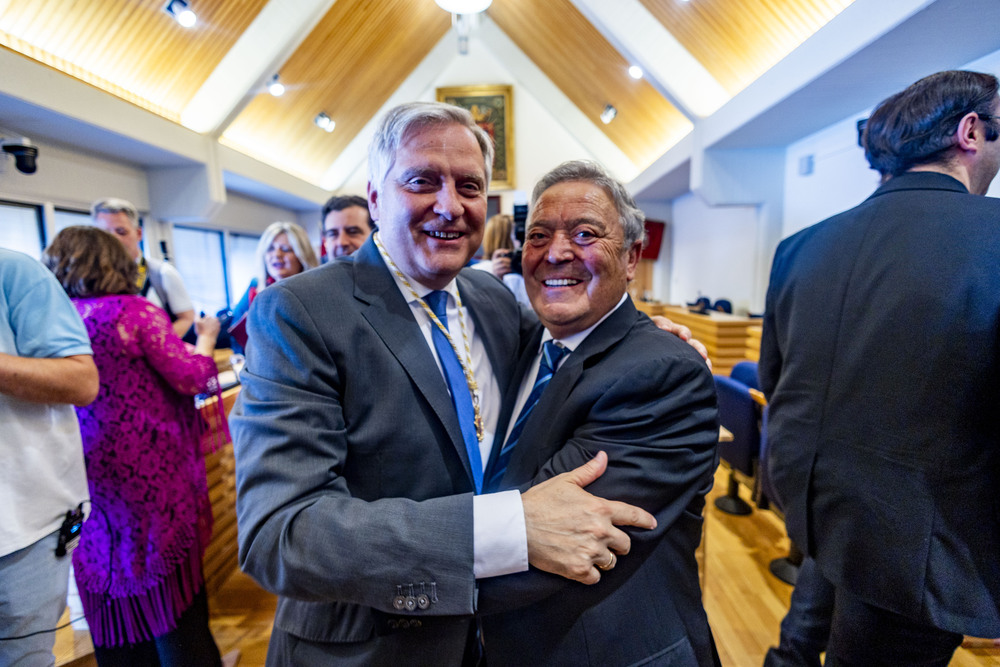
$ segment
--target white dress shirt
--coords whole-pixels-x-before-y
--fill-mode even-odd
[[[526,528],[520,494],[517,489],[493,494],[476,495],[473,500],[474,538],[474,573],[477,579],[525,571],[528,567]],[[484,432],[480,446],[481,460],[485,466],[489,459],[495,436],[501,405],[501,393],[481,337],[476,334],[475,325],[464,303],[462,313],[471,353],[472,371],[478,386],[479,403]],[[440,369],[441,365],[432,338],[434,324],[427,312],[402,281],[390,268],[394,280],[423,334],[427,345]],[[457,304],[457,280],[453,280],[442,290],[448,293],[446,312],[449,332],[464,358],[465,351]],[[434,290],[407,276],[410,286],[422,298]]]

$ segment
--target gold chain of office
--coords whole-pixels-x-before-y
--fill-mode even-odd
[[[382,244],[377,231],[373,235],[373,240],[381,255],[395,275],[399,279],[428,315],[432,322],[443,334],[451,346],[462,369],[472,400],[477,438],[481,445],[484,437],[483,423],[479,404],[478,385],[472,373],[471,366],[471,349],[464,318],[462,301],[457,288],[455,294],[458,311],[460,328],[465,350],[465,359],[448,329],[440,320],[426,302],[414,289],[405,275],[396,265]]]

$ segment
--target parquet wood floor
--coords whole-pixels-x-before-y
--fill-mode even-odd
[[[720,469],[708,503],[705,551],[706,575],[704,590],[705,605],[724,667],[760,667],[769,645],[777,643],[780,621],[788,606],[791,587],[775,579],[768,570],[769,561],[787,553],[788,541],[781,521],[772,512],[756,510],[749,517],[728,516],[715,508],[711,501],[726,489],[726,472]],[[259,667],[264,665],[276,601],[273,596],[263,591],[246,575],[237,572],[210,598],[211,628],[221,651],[226,653],[237,647],[241,652],[240,667]],[[57,665],[95,667],[87,634],[68,629],[57,632]],[[959,649],[949,667],[1000,667],[1000,647]],[[745,500],[750,495],[742,488]]]

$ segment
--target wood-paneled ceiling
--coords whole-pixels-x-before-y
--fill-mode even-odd
[[[180,28],[163,10],[166,0],[0,0],[0,44],[178,123],[196,99],[220,100],[220,121],[204,131],[229,146],[317,185],[364,128],[443,38],[454,39],[451,17],[429,0],[302,0],[282,5],[283,0],[188,0],[200,19],[195,29]],[[613,26],[591,23],[595,14],[586,7],[607,0],[495,0],[486,15],[565,97],[641,172],[691,130],[695,114],[673,95],[668,101],[669,81],[633,80],[626,75],[629,58],[651,46],[629,42],[626,49],[615,48],[629,39]],[[734,96],[850,4],[852,0],[614,0],[641,12],[639,20],[656,21],[705,70],[713,85]],[[262,20],[295,7],[305,28],[283,44],[268,44],[269,28]],[[277,70],[288,92],[278,99],[262,93],[262,82]],[[248,58],[249,77],[233,54],[253,53],[256,46],[279,54],[264,63]],[[235,96],[213,98],[214,89],[233,79],[253,81]],[[337,122],[334,133],[321,132],[312,121],[323,110]],[[598,118],[608,102],[619,110],[615,122],[605,125]],[[512,81],[463,81],[454,83],[515,83],[515,96],[520,75],[512,69]]]

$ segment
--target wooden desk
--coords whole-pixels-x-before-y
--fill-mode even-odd
[[[204,437],[205,465],[208,489],[214,520],[213,536],[206,548],[203,560],[206,589],[210,594],[218,590],[228,577],[238,570],[238,554],[235,498],[235,463],[232,442],[215,428],[214,420],[206,417],[211,429]],[[224,413],[228,415],[241,389],[238,385],[223,392],[222,396]],[[216,398],[212,397],[202,408],[203,414],[214,410]],[[213,452],[211,443],[218,443],[220,439],[225,440],[224,444]]]
[[[746,350],[746,358],[752,361],[759,361],[762,333],[762,325],[752,325],[747,327]]]
[[[704,314],[691,313],[687,308],[678,306],[667,306],[659,313],[677,323],[686,325],[691,329],[693,336],[705,344],[715,374],[728,375],[734,365],[746,358],[747,326],[760,324],[759,319],[741,317],[719,312],[711,312]]]

